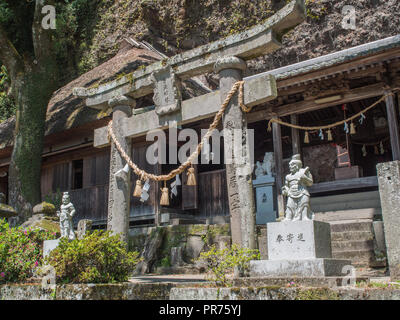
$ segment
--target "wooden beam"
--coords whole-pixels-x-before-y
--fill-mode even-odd
[[[396,49],[386,51],[380,54],[370,56],[356,60],[353,60],[349,62],[335,66],[326,68],[321,68],[314,72],[303,74],[297,76],[282,80],[278,80],[278,89],[280,88],[315,80],[325,77],[333,75],[346,71],[356,70],[360,69],[366,65],[380,62],[390,58],[395,58],[400,57],[400,51],[397,47]],[[364,72],[364,70],[360,70],[359,72]],[[376,73],[376,70],[371,71]]]
[[[301,147],[299,130],[294,128],[291,128],[292,144],[292,149],[293,155],[297,154],[301,154]],[[298,125],[298,115],[294,114],[293,113],[290,117],[291,123],[295,125]]]
[[[391,90],[385,90],[385,94],[389,94],[386,99],[386,106],[390,138],[392,153],[392,160],[400,160],[400,148],[399,131],[397,115],[395,104],[394,95],[389,95],[393,93],[392,92]]]
[[[366,177],[349,179],[332,181],[324,182],[315,184],[308,188],[308,191],[312,194],[322,193],[326,192],[346,190],[359,189],[371,187],[378,187],[378,181],[376,175],[371,177]]]
[[[282,146],[281,127],[279,124],[274,122],[272,125],[273,143],[274,152],[275,168],[275,174],[277,196],[278,214],[281,220],[284,216],[284,202],[282,193],[283,179],[283,157]]]
[[[335,101],[322,104],[318,104],[312,101],[302,101],[290,104],[280,106],[276,107],[272,106],[256,111],[247,114],[248,123],[250,123],[266,119],[271,119],[274,114],[280,117],[287,116],[293,114],[299,114],[308,112],[333,106],[351,102],[364,99],[380,96],[384,94],[383,85],[382,83],[378,83],[360,88],[354,89],[344,94],[340,100]]]

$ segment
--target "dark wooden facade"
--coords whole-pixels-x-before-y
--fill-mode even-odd
[[[203,168],[201,164],[195,165],[197,186],[187,186],[187,177],[186,172],[180,175],[182,185],[177,188],[178,193],[175,197],[170,194],[170,206],[159,206],[161,194],[160,189],[164,184],[150,181],[150,186],[149,199],[145,202],[141,202],[139,198],[131,197],[131,220],[133,224],[139,224],[143,221],[147,221],[152,220],[151,224],[160,221],[160,214],[165,213],[172,213],[184,218],[186,216],[195,217],[203,219],[212,218],[219,216],[225,216],[229,215],[228,200],[226,182],[225,169],[220,169],[198,173],[198,168]],[[156,174],[165,174],[177,167],[177,165],[157,164],[149,164],[146,159],[146,152],[149,144],[141,143],[134,143],[132,147],[132,159],[139,167],[144,169],[148,172]],[[136,175],[132,174],[132,194],[136,183]],[[168,188],[174,179],[167,182]]]
[[[75,224],[81,219],[85,218],[94,220],[95,223],[102,224],[106,222],[107,216],[109,173],[109,164],[110,160],[109,149],[101,150],[90,147],[84,148],[52,156],[46,157],[43,161],[41,186],[42,190],[42,199],[47,200],[51,199],[54,201],[59,198],[61,192],[68,191],[77,211],[74,220]]]

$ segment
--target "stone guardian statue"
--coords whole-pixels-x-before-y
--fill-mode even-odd
[[[75,238],[75,234],[73,228],[73,224],[72,219],[76,211],[73,205],[70,201],[70,197],[68,192],[64,192],[63,195],[62,199],[62,203],[60,207],[60,211],[57,211],[57,215],[60,219],[60,227],[61,237],[65,237],[69,239],[70,240],[74,240]]]
[[[285,183],[282,189],[282,194],[287,197],[287,204],[284,221],[314,220],[313,214],[310,207],[310,195],[306,187],[313,185],[313,179],[309,169],[310,167],[302,168],[302,162],[299,154],[294,155],[289,163],[290,174],[285,177]]]

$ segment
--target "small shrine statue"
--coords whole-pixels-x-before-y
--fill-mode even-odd
[[[72,219],[75,213],[75,209],[73,205],[70,201],[70,197],[68,193],[69,192],[64,192],[63,195],[62,199],[62,203],[60,207],[60,211],[57,211],[57,215],[60,219],[60,227],[61,237],[65,237],[69,239],[70,240],[74,240],[75,238],[75,234],[73,228],[73,224]]]
[[[272,169],[274,164],[273,153],[274,152],[266,152],[264,156],[263,162],[257,161],[256,164],[255,171],[254,171],[256,178],[257,179],[262,176],[269,175],[267,176],[272,176]]]
[[[272,152],[266,152],[264,156],[263,164],[262,164],[264,169],[266,173],[265,174],[272,176],[272,173],[274,165],[274,153]]]
[[[302,169],[302,162],[299,154],[294,155],[289,163],[290,174],[285,177],[285,184],[282,189],[282,194],[288,197],[284,221],[313,220],[313,214],[310,207],[310,195],[306,187],[313,185],[313,179],[308,167]]]
[[[261,165],[260,161],[257,161],[256,163],[255,174],[256,178],[258,178],[265,175],[266,173],[264,169],[262,163]]]

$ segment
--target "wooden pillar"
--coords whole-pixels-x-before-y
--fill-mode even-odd
[[[272,125],[273,143],[274,150],[275,170],[276,175],[275,180],[277,195],[277,200],[278,212],[279,220],[283,219],[284,215],[284,201],[282,193],[283,179],[283,162],[282,149],[281,130],[281,125],[273,121]]]
[[[255,207],[252,180],[252,167],[247,130],[247,121],[238,103],[238,92],[232,98],[223,116],[224,140],[224,148],[229,206],[230,214],[232,242],[239,245],[244,248],[256,249],[255,234]],[[236,82],[242,79],[242,73],[246,68],[246,64],[242,59],[235,57],[225,57],[217,60],[214,69],[220,75],[220,87],[221,103],[224,101],[228,93]],[[239,144],[235,142],[235,135],[240,135]]]
[[[393,92],[389,89],[384,91],[384,94],[387,95],[386,100],[386,106],[388,121],[391,145],[393,161],[400,160],[400,149],[399,130],[397,116],[397,112],[396,112],[394,95],[390,94]]]
[[[293,155],[297,154],[301,154],[300,135],[299,130],[295,128],[291,128],[292,145],[292,149]],[[298,125],[298,116],[297,114],[294,114],[290,115],[291,124]]]
[[[128,173],[122,172],[116,176],[116,172],[123,168],[126,164],[126,162],[121,156],[114,143],[112,143],[111,149],[110,164],[109,193],[107,229],[112,231],[113,234],[120,234],[121,240],[128,244],[128,238],[130,206],[131,186],[130,175],[131,169]],[[123,96],[109,101],[109,105],[113,108],[113,130],[114,134],[124,150],[130,155],[131,145],[130,139],[126,139],[123,135],[123,120],[131,116],[134,103],[132,99]]]

